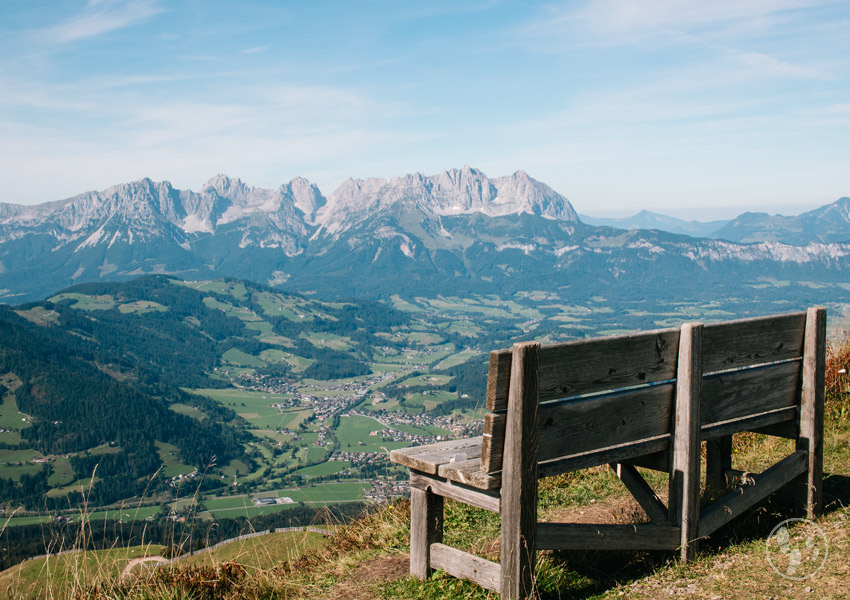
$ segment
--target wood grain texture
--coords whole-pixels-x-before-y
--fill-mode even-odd
[[[705,426],[715,423],[737,419],[777,409],[797,406],[800,398],[802,364],[799,360],[766,366],[705,376],[702,382],[701,415],[701,424]]]
[[[431,545],[431,563],[434,568],[441,568],[454,577],[470,580],[487,589],[499,592],[500,586],[500,565],[473,555],[439,543]]]
[[[472,489],[461,484],[412,471],[410,477],[410,487],[419,489],[429,490],[438,495],[465,503],[472,506],[496,513],[500,513],[500,502],[498,490],[492,491],[487,491],[476,489]]]
[[[756,433],[789,439],[797,439],[799,436],[799,411],[795,410],[787,421],[747,429]]]
[[[806,312],[798,312],[789,314],[729,321],[704,326],[703,339],[703,369],[705,373],[801,357],[803,349],[803,335],[806,318]]]
[[[489,356],[489,364],[486,397],[486,408],[491,411],[504,410],[507,408],[507,403],[510,379],[512,357],[510,348],[491,352]]]
[[[592,450],[616,446],[671,433],[675,384],[662,384],[630,391],[558,404],[542,405],[539,412],[539,456],[541,461],[551,460],[582,453]]]
[[[560,523],[537,523],[537,548],[542,550],[672,550],[679,547],[681,532],[678,527],[651,525],[607,525]]]
[[[671,433],[675,384],[666,383],[654,386],[560,403],[544,404],[539,408],[539,461],[549,461],[572,457],[594,450],[601,450]],[[500,455],[503,446],[506,417],[503,413],[489,413],[485,418],[485,432],[489,430],[488,444],[489,472],[497,472],[501,467]]]
[[[671,435],[664,435],[656,438],[652,438],[609,448],[599,449],[561,459],[539,463],[538,468],[538,477],[547,477],[615,462],[625,462],[638,457],[659,452],[667,452],[671,444]]]
[[[513,351],[503,466],[501,514],[502,519],[501,546],[501,597],[506,600],[521,600],[533,594],[536,551],[535,543],[537,508],[538,415],[539,403],[539,344],[535,343],[514,344]]]
[[[437,474],[440,465],[448,463],[459,455],[466,455],[466,459],[472,459],[481,457],[481,448],[482,436],[436,443],[423,446],[418,446],[390,451],[390,460],[416,470],[431,474]]]
[[[431,567],[431,559],[430,552],[431,544],[442,541],[443,521],[443,498],[428,491],[411,487],[411,517],[410,550],[410,574],[417,579],[424,580],[430,575]]]
[[[673,466],[671,472],[669,502],[671,523],[681,528],[680,558],[688,562],[695,557],[699,532],[700,462],[700,394],[703,377],[701,356],[702,324],[683,324],[681,331],[678,360],[673,451]]]
[[[703,426],[701,436],[703,441],[710,440],[744,431],[756,431],[762,428],[778,424],[787,424],[794,425],[793,421],[799,413],[798,407],[793,406],[746,416],[732,420]]]
[[[628,459],[623,462],[636,466],[662,472],[669,472],[671,463],[671,456],[669,451],[663,451],[650,454],[642,455],[637,457]]]
[[[726,472],[732,468],[732,435],[725,435],[708,441],[706,445],[706,488],[712,492],[715,496],[720,492],[725,490],[728,484],[726,476]]]
[[[704,510],[700,516],[700,533],[708,536],[720,527],[806,471],[808,456],[806,451],[798,450],[760,474],[747,476],[749,483],[734,490]]]
[[[540,401],[544,402],[586,394],[668,380],[675,377],[678,342],[678,329],[666,329],[641,333],[576,341],[542,347],[540,353]],[[487,409],[495,411],[505,410],[507,406],[507,390],[502,376],[494,378],[488,378]],[[500,366],[503,359],[501,353],[496,361]],[[491,353],[491,368],[494,359]]]
[[[651,487],[643,478],[634,466],[621,463],[610,463],[611,467],[650,519],[657,525],[669,525],[669,520],[667,507],[663,503]]]
[[[805,480],[802,484],[801,500],[804,504],[808,518],[813,519],[822,514],[823,430],[825,383],[826,309],[817,307],[808,309],[805,336],[805,354],[803,362],[803,378],[800,413],[800,432],[796,448],[808,451],[808,462]]]
[[[481,462],[482,463],[481,470],[486,473],[493,473],[501,471],[505,432],[506,416],[505,412],[488,412],[484,416]]]
[[[441,465],[438,470],[438,474],[445,479],[472,487],[481,490],[498,490],[501,485],[501,473],[488,474],[481,470],[481,465],[479,460],[472,460]]]

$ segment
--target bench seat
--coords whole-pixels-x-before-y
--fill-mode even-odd
[[[391,451],[390,458],[394,462],[425,474],[435,476],[483,490],[499,489],[501,477],[481,472],[482,435],[477,437],[433,443],[425,446],[411,447]]]
[[[489,474],[481,470],[481,458],[466,460],[441,465],[438,470],[438,475],[443,478],[449,481],[462,484],[485,491],[499,490],[501,486],[501,473],[497,473]]]
[[[499,490],[501,483],[501,474],[489,474],[481,471],[482,436],[434,443],[430,445],[400,449],[391,451],[390,458],[394,462],[428,475],[437,476],[453,482],[459,483],[481,490]]]

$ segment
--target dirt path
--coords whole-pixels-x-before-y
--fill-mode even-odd
[[[130,577],[135,566],[147,562],[165,563],[169,561],[161,556],[147,556],[130,560],[122,572],[121,576],[121,580],[125,580]]]
[[[374,598],[373,588],[378,584],[387,581],[401,578],[408,574],[409,568],[409,558],[405,556],[393,556],[377,558],[364,562],[340,580],[335,586],[333,600],[370,600]]]

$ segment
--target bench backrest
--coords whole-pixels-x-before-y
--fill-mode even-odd
[[[538,470],[541,476],[627,459],[670,448],[673,431],[680,329],[674,328],[626,335],[576,341],[539,347]],[[701,420],[702,440],[766,426],[785,427],[790,438],[798,425],[806,312],[718,323],[704,326],[702,335]],[[480,470],[489,473],[499,472],[502,467],[512,350],[491,352]]]

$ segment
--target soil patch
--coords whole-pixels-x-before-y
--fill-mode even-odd
[[[409,574],[409,556],[393,556],[391,557],[380,557],[365,562],[357,567],[338,582],[335,587],[335,595],[331,598],[335,600],[371,600],[375,599],[374,590],[375,585],[383,582],[401,578]]]

